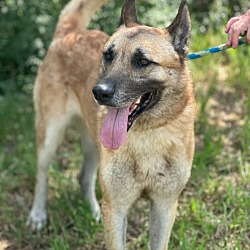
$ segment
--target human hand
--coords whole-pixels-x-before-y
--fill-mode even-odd
[[[234,17],[229,20],[226,25],[225,32],[228,33],[228,38],[227,45],[232,47],[235,48],[238,46],[239,38],[240,34],[246,32],[246,39],[249,44],[250,42],[250,8],[245,14],[239,17]]]

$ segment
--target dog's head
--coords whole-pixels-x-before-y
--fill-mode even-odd
[[[177,15],[173,22],[165,29],[161,29],[140,25],[137,21],[135,6],[135,0],[125,0],[118,29],[111,37],[106,44],[104,48],[102,66],[102,77],[98,84],[93,88],[93,93],[98,103],[110,107],[108,114],[104,122],[101,134],[101,139],[104,146],[113,149],[117,149],[125,141],[126,133],[130,128],[134,122],[142,113],[153,116],[156,114],[165,115],[172,115],[165,113],[172,109],[174,109],[185,88],[185,77],[188,78],[187,74],[186,61],[188,46],[188,39],[190,31],[190,19],[186,0],[182,1]]]

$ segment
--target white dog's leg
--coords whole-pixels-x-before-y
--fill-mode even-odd
[[[41,230],[44,225],[45,225],[47,221],[46,206],[47,193],[48,185],[48,172],[49,166],[52,160],[55,155],[58,145],[62,142],[65,132],[66,128],[66,121],[62,120],[58,120],[50,123],[47,129],[44,133],[44,140],[37,143],[41,144],[37,151],[37,173],[35,191],[33,205],[28,218],[26,224],[30,226],[33,231],[37,231]],[[37,131],[37,140],[43,136],[38,136],[39,131]]]
[[[174,221],[176,213],[177,206],[177,202],[176,201],[172,201],[168,203],[160,201],[153,201],[151,205],[150,216],[150,240],[151,250],[164,250],[168,249],[168,245],[170,234]]]
[[[97,150],[89,134],[87,133],[86,128],[81,127],[83,126],[78,126],[78,128],[77,128],[81,135],[81,141],[82,149],[84,157],[81,171],[79,176],[79,180],[83,193],[85,199],[89,202],[92,214],[94,218],[98,221],[100,220],[101,213],[100,211],[100,207],[97,200],[95,191],[98,166],[98,155]]]

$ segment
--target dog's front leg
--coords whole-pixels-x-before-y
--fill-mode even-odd
[[[105,234],[107,249],[110,250],[124,250],[125,248],[126,237],[127,217],[127,210],[129,210],[125,207],[121,207],[113,206],[109,201],[104,199],[102,205],[103,220],[105,229]]]
[[[35,193],[34,198],[33,205],[31,210],[26,224],[30,226],[33,231],[40,231],[47,221],[46,204],[47,193],[48,185],[48,172],[50,161],[52,157],[49,150],[48,150],[44,148],[38,152],[38,169],[36,179]]]
[[[126,240],[127,214],[129,209],[135,201],[139,196],[139,192],[135,186],[132,178],[127,178],[131,175],[126,175],[126,173],[122,171],[122,175],[118,175],[116,171],[120,172],[118,165],[117,168],[110,171],[113,168],[109,167],[104,177],[102,173],[101,174],[100,182],[102,189],[103,194],[102,203],[102,212],[105,232],[106,244],[108,250],[125,250]],[[110,178],[108,177],[113,176]]]
[[[170,234],[175,218],[177,206],[177,201],[172,201],[164,202],[157,200],[159,201],[152,201],[151,205],[150,216],[150,242],[151,250],[166,250],[168,247],[168,245]]]
[[[44,120],[40,119],[40,116],[37,116],[36,121],[36,129],[37,151],[37,171],[35,191],[34,199],[32,208],[29,214],[27,221],[27,225],[30,226],[33,231],[40,231],[47,221],[46,204],[48,184],[48,172],[50,164],[52,160],[56,153],[56,151],[63,139],[68,122],[68,116],[63,116],[56,119],[51,119],[45,122]]]
[[[100,219],[101,214],[100,207],[97,200],[95,192],[96,178],[98,167],[98,157],[96,148],[93,142],[93,141],[88,133],[86,128],[82,126],[82,122],[77,124],[77,129],[79,132],[81,136],[81,140],[82,150],[84,154],[84,158],[82,167],[78,177],[83,193],[85,199],[89,202],[93,218],[97,221],[101,220]]]

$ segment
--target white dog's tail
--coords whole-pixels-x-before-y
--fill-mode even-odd
[[[81,28],[86,28],[88,25],[92,17],[96,11],[98,9],[105,3],[109,1],[110,0],[71,0],[64,8],[61,13],[58,23],[57,28],[66,28],[69,19],[75,19],[76,21],[75,25],[79,26],[80,24]]]

